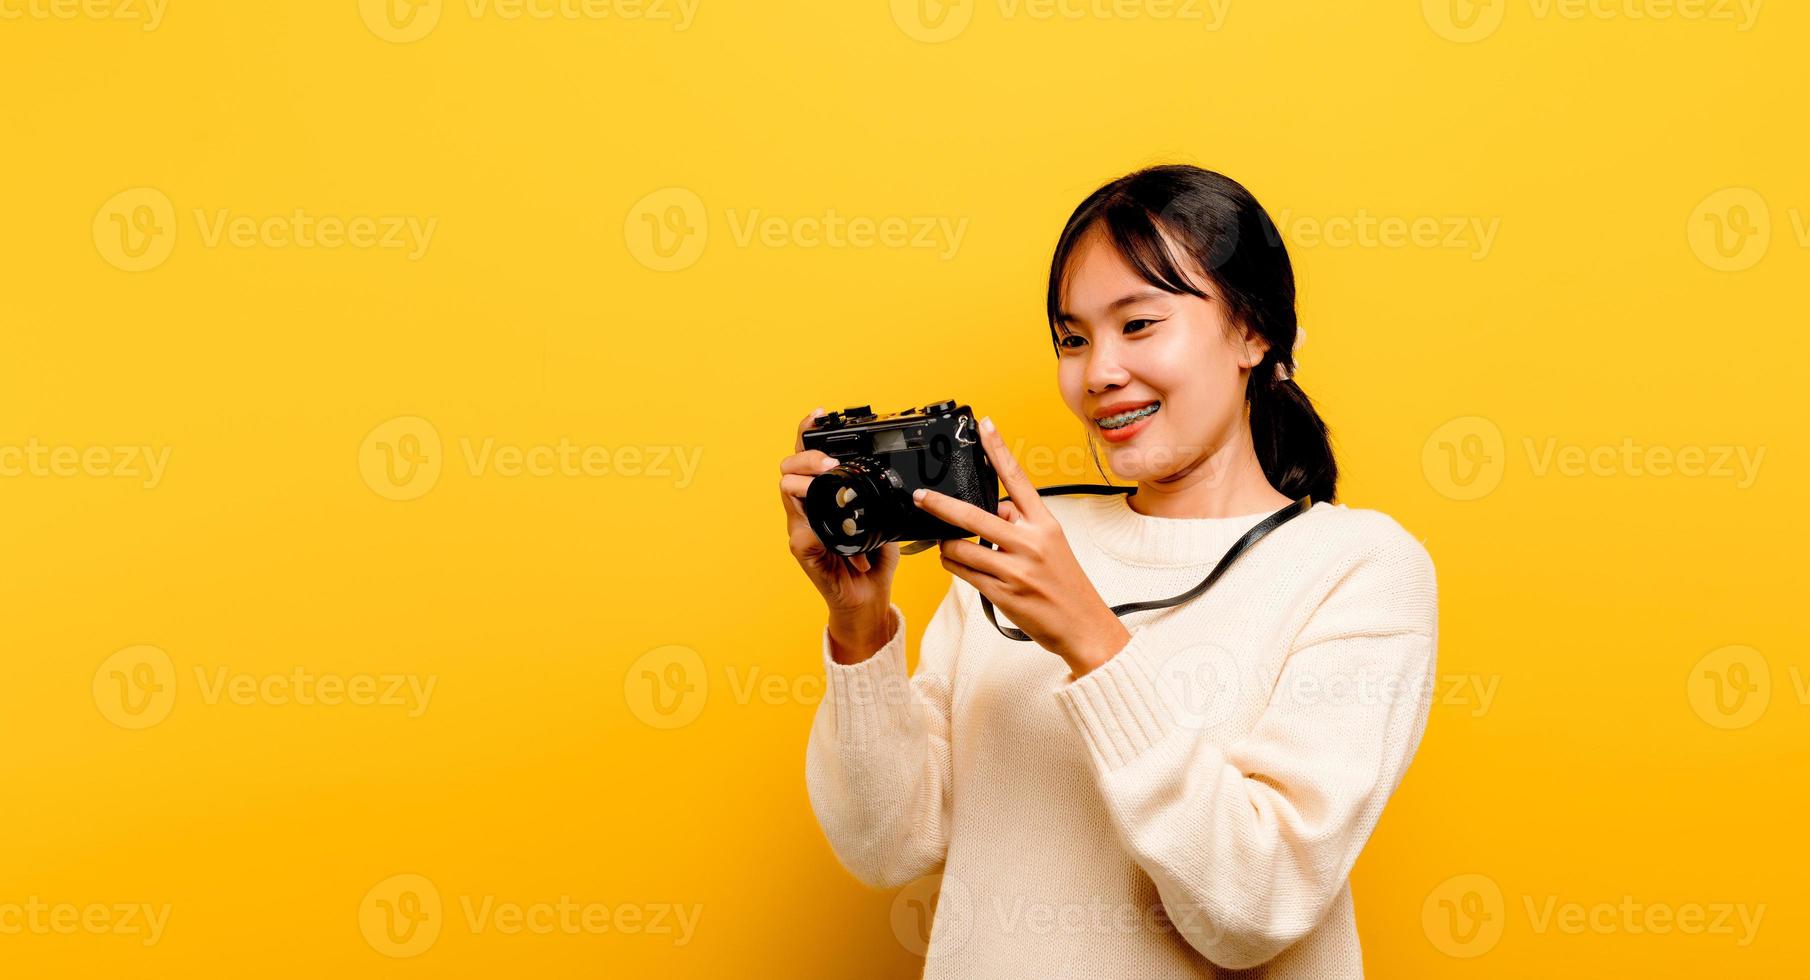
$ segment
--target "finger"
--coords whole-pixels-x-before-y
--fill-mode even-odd
[[[1010,545],[1020,539],[1018,530],[997,516],[957,498],[926,489],[914,493],[914,503],[922,509],[951,524],[1005,545]]]
[[[1021,514],[1030,519],[1040,518],[1047,513],[1040,496],[1027,475],[1009,450],[990,417],[983,417],[979,426],[984,448],[1011,500],[1016,503]]]
[[[1015,524],[1024,518],[1022,513],[1012,501],[1002,501],[999,506],[999,516],[1008,523]]]
[[[797,520],[788,522],[788,545],[793,554],[802,557],[814,557],[822,553],[823,549],[821,540],[817,536],[805,523],[801,517]]]
[[[808,527],[808,519],[804,512],[801,498],[795,497],[786,491],[783,484],[780,490],[782,502],[786,509],[788,526],[794,533],[799,529]]]
[[[837,466],[840,461],[819,450],[808,450],[783,458],[780,464],[780,473],[785,474],[805,474],[813,476]]]
[[[996,605],[1000,604],[1000,597],[1004,594],[1003,583],[997,578],[954,561],[947,557],[942,557],[941,562],[944,568],[976,588],[983,595]]]
[[[780,488],[789,495],[795,498],[803,498],[816,478],[815,476],[804,474],[789,474],[780,479]]]
[[[795,452],[804,451],[803,433],[806,429],[811,427],[813,420],[824,414],[824,410],[820,407],[812,410],[798,425],[795,442]]]
[[[792,455],[781,462],[780,493],[790,514],[789,521],[805,522],[807,518],[803,510],[802,501],[816,475],[837,465],[836,460],[815,450]]]
[[[850,564],[857,570],[863,573],[869,572],[871,564],[865,553],[851,556],[846,556]]]
[[[995,550],[964,539],[947,539],[938,543],[943,557],[1003,581],[1009,577],[1009,563],[1005,556]]]

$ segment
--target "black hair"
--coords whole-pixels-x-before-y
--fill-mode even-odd
[[[1293,379],[1278,379],[1276,364],[1289,364],[1298,329],[1294,275],[1286,248],[1270,216],[1243,185],[1221,174],[1189,165],[1163,165],[1140,170],[1102,185],[1079,204],[1062,231],[1051,262],[1047,300],[1052,343],[1060,354],[1057,326],[1061,318],[1061,294],[1070,254],[1083,236],[1097,225],[1144,280],[1167,292],[1205,297],[1164,240],[1172,240],[1217,287],[1234,318],[1268,341],[1263,360],[1250,371],[1246,392],[1254,448],[1265,476],[1278,492],[1294,498],[1309,494],[1315,502],[1336,500],[1337,467],[1328,429],[1307,395]]]

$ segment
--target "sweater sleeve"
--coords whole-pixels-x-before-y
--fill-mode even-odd
[[[946,856],[951,807],[951,708],[954,666],[966,616],[954,581],[925,628],[916,674],[908,677],[905,664],[904,615],[896,604],[890,607],[897,627],[889,641],[869,658],[853,666],[838,663],[831,658],[828,629],[823,631],[821,655],[827,675],[825,693],[815,715],[806,750],[806,785],[813,810],[836,857],[854,877],[875,888],[897,887],[940,868]]]
[[[1265,963],[1311,931],[1328,912],[1419,744],[1427,718],[1435,666],[1437,615],[1435,569],[1420,543],[1399,529],[1390,539],[1362,548],[1332,573],[1332,584],[1298,633],[1262,714],[1248,733],[1220,744],[1211,735],[1216,696],[1256,680],[1238,670],[1236,654],[1213,647],[1210,637],[1184,649],[1157,649],[1141,626],[1118,655],[1055,694],[1087,747],[1096,783],[1124,849],[1151,878],[1176,929],[1203,956],[1224,969],[1246,969]]]

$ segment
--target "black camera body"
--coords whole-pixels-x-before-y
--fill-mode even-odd
[[[819,450],[838,460],[838,466],[815,477],[804,498],[804,512],[813,530],[829,550],[848,557],[873,551],[890,542],[928,541],[975,536],[974,532],[949,524],[915,505],[911,492],[922,487],[963,500],[994,515],[1000,500],[997,475],[982,445],[976,421],[970,407],[948,400],[878,416],[865,404],[822,415],[802,435],[805,450]]]

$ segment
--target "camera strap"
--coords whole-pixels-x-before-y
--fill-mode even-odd
[[[1225,572],[1237,557],[1268,533],[1312,507],[1311,497],[1306,495],[1272,514],[1251,528],[1235,542],[1210,573],[1196,586],[1172,598],[1123,603],[1109,607],[1116,616],[1122,617],[1130,613],[1170,607],[1192,600],[1207,591]],[[1136,492],[1136,486],[1127,487],[1096,484],[1065,484],[1038,489],[1038,495],[1045,496],[1084,493],[1105,495],[1116,493],[1130,495]],[[999,625],[992,602],[981,594],[980,600],[987,619],[1003,635],[1012,640],[1031,641],[1031,637],[1020,629]],[[997,550],[993,543],[982,537],[978,542],[984,547]]]

